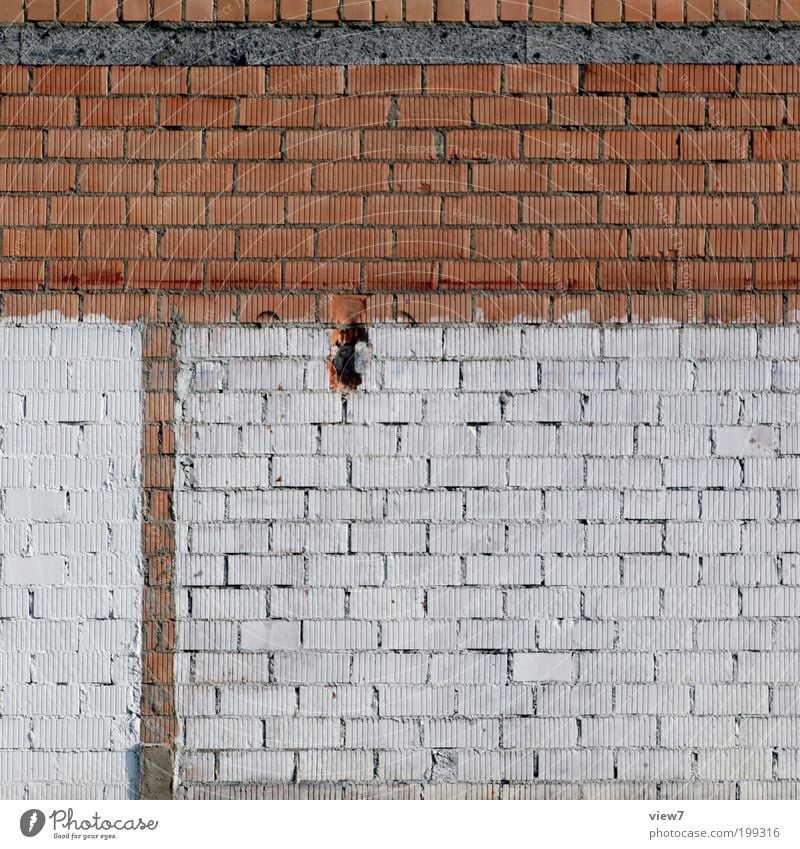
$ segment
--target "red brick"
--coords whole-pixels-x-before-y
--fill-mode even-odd
[[[788,290],[795,293],[800,286],[800,263],[796,262],[778,261],[780,262],[755,262],[755,289],[760,290]],[[792,295],[789,299],[788,312],[795,312],[798,308],[797,295]]]
[[[45,165],[0,163],[0,184],[5,192],[65,192],[72,191],[75,186],[75,165],[51,163]]]
[[[423,259],[434,258],[467,258],[470,253],[470,231],[448,228],[427,227],[416,229],[399,229],[395,232],[397,256],[401,258]]]
[[[453,130],[446,133],[446,156],[451,159],[471,160],[475,161],[486,160],[513,160],[519,158],[520,150],[520,132],[515,130]]]
[[[680,198],[680,220],[682,224],[711,225],[745,225],[754,223],[754,202],[752,198],[733,196],[719,197],[688,196]]]
[[[677,199],[673,197],[654,195],[635,196],[619,195],[603,195],[602,200],[602,219],[605,224],[624,224],[639,225],[643,224],[666,225],[675,223],[677,212]]]
[[[547,290],[562,292],[567,292],[593,290],[596,286],[596,263],[583,260],[577,262],[544,260],[545,261],[521,262],[520,281],[521,286],[528,289]]]
[[[420,93],[422,86],[422,66],[407,65],[391,66],[379,66],[363,65],[348,67],[348,92],[352,94],[405,94]]]
[[[318,192],[339,192],[362,193],[385,192],[389,190],[389,164],[380,162],[362,163],[335,163],[331,164],[323,163],[314,166],[315,187]],[[398,165],[396,169],[425,166],[408,166]],[[397,185],[397,169],[394,177]]]
[[[752,127],[763,126],[780,126],[783,122],[785,110],[783,100],[775,97],[748,98],[738,97],[734,98],[709,98],[708,105],[708,123],[715,127],[736,126]]]
[[[705,98],[699,97],[686,98],[661,95],[657,98],[634,97],[630,98],[630,124],[635,125],[685,126],[694,125],[703,125],[705,121]]]
[[[27,93],[29,89],[29,81],[30,69],[26,66],[2,66],[0,69],[0,94],[18,94]]]
[[[229,127],[233,125],[235,100],[227,98],[192,97],[175,97],[167,96],[161,98],[160,111],[160,124],[164,126],[189,127],[193,126],[202,127]]]
[[[462,226],[483,226],[497,224],[515,224],[519,222],[519,200],[515,197],[504,197],[480,196],[446,197],[444,201],[444,223]]]
[[[459,126],[471,126],[471,100],[467,97],[442,97],[423,96],[419,97],[406,97],[398,98],[398,104],[397,127],[433,127],[437,128]]]
[[[749,141],[747,132],[729,129],[724,131],[689,131],[680,133],[680,159],[685,160],[699,160],[703,161],[722,160],[739,160],[749,158]]]
[[[571,229],[560,228],[554,233],[553,254],[555,258],[572,258],[581,259],[590,258],[625,257],[627,253],[627,235],[625,230],[606,228],[599,229]]]
[[[233,165],[207,162],[200,163],[167,163],[159,166],[159,191],[163,193],[192,194],[213,194],[233,191]]]
[[[718,230],[712,229],[709,233],[709,256],[716,257],[751,257],[762,258],[783,256],[784,237],[782,231],[774,230],[748,229],[734,229]]]
[[[154,229],[136,228],[90,228],[83,231],[81,255],[85,257],[132,259],[155,257],[156,253],[156,233]]]
[[[161,258],[186,258],[195,259],[218,258],[232,258],[234,249],[234,234],[232,230],[210,229],[178,229],[170,228],[164,234],[160,241],[159,249]]]
[[[770,65],[743,65],[740,70],[739,89],[741,93],[800,93],[800,68],[796,65]]]
[[[358,131],[318,130],[291,130],[286,132],[285,146],[286,158],[296,160],[320,160],[324,161],[350,159],[358,157],[360,144]]]
[[[548,231],[528,228],[484,228],[476,231],[475,236],[475,256],[480,259],[487,258],[518,258],[545,257],[549,256],[549,238]]]
[[[715,163],[707,166],[709,191],[714,193],[777,192],[783,188],[783,178],[781,165],[777,163],[762,164],[758,163],[737,163],[733,164]]]
[[[420,163],[411,164],[399,163],[394,166],[394,191],[403,192],[436,193],[445,192],[449,193],[467,191],[468,166],[462,164]]]
[[[800,131],[772,131],[762,130],[753,132],[753,158],[760,160],[800,160]]]
[[[704,187],[704,169],[703,165],[687,164],[636,164],[630,166],[630,191],[640,193],[684,192],[702,192]]]
[[[585,132],[577,130],[544,130],[524,130],[523,137],[523,155],[528,158],[537,159],[597,159],[599,155],[599,146],[600,134],[596,132]]]
[[[81,66],[45,66],[32,68],[32,93],[39,95],[49,95],[58,94],[67,95],[86,94],[105,95],[108,91],[108,68],[100,66],[95,67]]]
[[[280,157],[280,133],[275,131],[249,130],[240,130],[209,130],[206,134],[206,156],[210,159],[234,160],[247,159],[276,159]]]
[[[112,68],[111,92],[117,94],[185,94],[188,90],[188,69],[180,67],[163,67],[120,66]]]
[[[521,162],[504,164],[476,164],[472,166],[472,190],[476,192],[506,192],[513,193],[546,191],[547,185],[547,166],[543,163],[526,163]]]
[[[50,223],[56,225],[84,225],[89,224],[97,226],[123,225],[126,219],[125,200],[121,197],[98,198],[94,197],[57,197],[50,198]]]
[[[181,130],[181,131],[157,129],[152,131],[143,131],[135,130],[127,132],[128,146],[127,154],[129,159],[159,160],[183,160],[200,159],[202,150],[202,132],[198,130]]]
[[[16,130],[0,129],[0,158],[9,158],[18,159],[29,158],[36,159],[41,158],[43,152],[42,131],[38,130]]]
[[[548,110],[546,98],[542,97],[520,96],[505,96],[499,95],[490,97],[477,97],[473,99],[473,113],[475,122],[481,125],[497,125],[522,126],[546,124],[548,119]]]
[[[276,196],[256,196],[252,197],[232,196],[222,196],[209,199],[208,218],[209,224],[214,225],[243,224],[279,224],[285,221],[284,207],[284,198]]]
[[[318,289],[325,291],[352,291],[358,288],[360,276],[360,267],[358,262],[351,262],[315,260],[311,261],[288,261],[283,264],[283,280],[285,288]]]
[[[775,323],[781,320],[782,311],[781,298],[777,296],[744,294],[734,295],[709,295],[706,299],[706,317],[708,321],[719,321],[727,323],[753,323],[765,321]]]
[[[69,130],[51,129],[48,133],[48,158],[103,159],[121,159],[123,155],[124,143],[124,132],[116,130]]]
[[[132,225],[142,224],[158,226],[193,225],[205,225],[205,199],[201,197],[171,197],[132,197],[129,201],[129,220]]]
[[[441,199],[437,198],[418,195],[391,195],[387,196],[378,195],[367,197],[366,212],[366,223],[382,226],[392,225],[409,226],[416,226],[439,225],[441,215]]]
[[[249,296],[253,290],[274,289],[281,287],[282,277],[281,265],[279,261],[252,262],[232,261],[234,262],[207,262],[207,275],[208,287],[215,290],[220,289],[232,290],[239,289],[246,290]]]
[[[587,64],[584,69],[583,87],[587,92],[610,93],[648,93],[657,91],[658,66],[654,65],[610,64]]]
[[[560,197],[556,196],[533,196],[522,198],[522,219],[524,223],[540,225],[583,224],[596,224],[598,220],[598,198],[589,196]]]
[[[46,198],[42,198],[11,196],[0,196],[0,225],[18,226],[22,224],[29,226],[42,226],[46,224]]]
[[[43,288],[45,276],[45,262],[21,262],[15,259],[9,262],[0,262],[0,286],[5,290],[20,290],[33,291]],[[5,314],[9,314],[7,309]]]
[[[505,91],[511,93],[574,93],[578,92],[579,74],[579,66],[574,64],[568,65],[555,64],[529,65],[504,65],[505,85]]]
[[[344,68],[339,66],[276,66],[269,67],[269,78],[268,91],[272,94],[311,94],[315,95],[340,94],[344,92]]]
[[[610,291],[646,292],[651,291],[672,291],[673,286],[675,262],[668,260],[650,258],[630,261],[608,261],[599,263],[599,288]]]
[[[635,229],[631,230],[631,257],[662,257],[666,258],[689,257],[699,257],[705,254],[705,233],[704,229],[670,228],[657,228]]]
[[[389,98],[370,97],[357,95],[332,98],[319,98],[317,102],[317,126],[322,127],[361,127],[388,126],[388,119],[391,102]]]
[[[625,101],[623,97],[608,96],[554,96],[552,100],[551,123],[555,125],[619,125],[625,123]]]
[[[5,230],[3,234],[3,256],[14,257],[46,258],[59,257],[77,257],[79,252],[79,238],[77,229],[60,229],[41,229]]]
[[[238,192],[267,192],[272,193],[303,192],[311,190],[311,170],[308,165],[295,163],[271,163],[240,163],[237,168],[238,173],[236,187]]]
[[[347,259],[357,257],[387,257],[391,255],[392,249],[392,236],[390,230],[349,228],[341,228],[335,227],[323,230],[319,233],[318,240],[317,255],[321,257],[343,258]]]
[[[59,126],[75,126],[76,120],[76,101],[75,97],[55,96],[7,96],[2,99],[0,110],[2,123],[9,126],[40,126],[44,127]]]
[[[359,196],[337,195],[312,195],[303,197],[289,196],[287,210],[287,221],[291,223],[313,223],[326,224],[361,223],[363,202]]]
[[[369,159],[402,160],[429,160],[438,158],[438,152],[434,135],[432,131],[420,130],[367,130],[364,134],[364,158]]]
[[[79,184],[81,191],[108,194],[137,194],[153,192],[154,186],[154,166],[149,164],[116,164],[86,164],[80,166],[80,177]]]
[[[759,219],[759,224],[785,224],[796,225],[800,218],[800,197],[788,195],[758,197]],[[734,222],[737,223],[752,223],[752,217],[750,221]]]
[[[81,97],[79,101],[80,117],[80,126],[103,127],[151,127],[155,125],[156,103],[155,98],[119,97],[89,98]]]
[[[677,92],[689,94],[718,93],[733,93],[736,88],[736,65],[670,64],[664,64],[661,69],[661,90],[665,92]]]
[[[617,192],[626,190],[626,168],[624,164],[590,163],[557,163],[550,166],[551,191],[564,192]]]
[[[672,160],[678,158],[678,133],[674,131],[645,131],[631,130],[613,131],[609,130],[604,133],[604,159],[629,161],[646,160]]]
[[[265,230],[259,229],[255,230],[247,229],[242,230],[240,234],[240,249],[242,258],[262,258],[281,259],[289,257],[296,258],[313,256],[314,250],[314,231],[310,229],[276,229],[272,228]]]
[[[189,85],[191,93],[195,95],[264,95],[266,88],[266,81],[265,68],[260,66],[242,67],[199,67],[189,68]]]
[[[501,65],[428,65],[425,70],[425,83],[426,91],[433,94],[480,93],[496,93],[500,91]]]
[[[471,287],[483,289],[506,288],[517,288],[519,284],[519,272],[518,263],[512,260],[490,262],[446,260],[442,264],[442,287],[447,288],[454,288]]]
[[[314,121],[315,102],[313,98],[305,97],[287,98],[271,97],[254,99],[256,98],[243,99],[240,103],[239,116],[237,124],[243,127],[313,127]],[[277,143],[275,148],[279,150],[279,138],[276,132]]]

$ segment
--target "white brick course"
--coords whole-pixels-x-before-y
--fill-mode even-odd
[[[503,797],[659,798],[797,796],[800,656],[800,496],[798,404],[800,337],[795,328],[691,327],[587,327],[577,322],[542,326],[368,326],[371,354],[362,386],[345,398],[325,384],[330,330],[319,326],[187,329],[177,411],[178,463],[187,471],[176,480],[179,598],[178,708],[185,722],[179,778],[187,794],[256,794],[252,786],[298,785],[296,793],[324,795],[334,781],[348,797],[420,792],[427,797],[478,796],[504,781]],[[41,495],[50,530],[36,537],[36,512],[15,502],[10,513],[49,558],[80,502]],[[36,666],[37,700],[48,706],[55,680],[75,671],[63,657]],[[113,438],[99,432],[82,467],[85,479],[103,485],[112,470],[86,461],[112,452]],[[108,653],[116,635],[98,631],[92,638],[98,656],[83,678],[103,680],[115,667]],[[32,456],[23,405],[5,400],[6,433]],[[59,408],[42,396],[41,407],[91,418],[104,408],[69,397],[79,386],[68,382]],[[33,467],[28,461],[0,466],[24,491]],[[9,654],[3,663],[12,678],[27,680],[28,669]],[[85,442],[54,434],[69,457],[77,458]],[[43,637],[33,630],[14,634],[36,653]],[[62,641],[83,645],[66,615]],[[115,398],[132,389],[108,371]],[[88,535],[99,518],[81,513]],[[28,592],[24,580],[6,589]]]

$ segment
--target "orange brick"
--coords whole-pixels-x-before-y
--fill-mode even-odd
[[[754,131],[753,136],[753,158],[760,160],[800,160],[800,131],[790,131]]]
[[[173,260],[166,261],[154,260],[141,260],[128,262],[128,278],[131,288],[178,288],[182,291],[196,289],[202,287],[203,281],[203,262],[181,262]],[[171,420],[173,414],[170,406],[165,399],[162,403],[164,409],[150,411],[150,418],[156,420]]]
[[[0,163],[0,184],[5,192],[68,192],[75,189],[75,166],[67,164],[49,164],[45,166],[40,165],[15,163],[11,164]]]
[[[277,18],[275,0],[249,0],[247,19],[251,22],[256,22],[275,21]]]
[[[626,191],[626,167],[621,164],[571,163],[557,163],[550,166],[551,191],[564,192],[611,192]]]
[[[473,103],[474,122],[484,125],[508,125],[517,126],[547,124],[548,112],[546,97],[503,96],[474,98]]]
[[[185,0],[185,7],[184,18],[188,21],[212,21],[214,18],[214,7],[213,0]]]
[[[311,0],[311,19],[315,21],[334,21],[338,19],[338,4],[337,0]]]
[[[442,288],[460,288],[464,287],[485,289],[506,288],[517,288],[519,284],[519,272],[518,263],[512,260],[490,262],[446,260],[442,264]]]
[[[8,295],[4,297],[3,310],[5,316],[23,316],[57,312],[66,317],[77,318],[79,310],[79,297],[75,295],[51,295],[45,294],[32,296],[27,295]]]
[[[308,0],[281,0],[280,5],[280,13],[277,19],[282,20],[297,20],[304,21],[308,19],[309,13],[309,7]]]
[[[631,230],[631,255],[635,257],[663,257],[667,258],[684,257],[696,257],[703,256],[705,252],[705,231],[701,229],[674,228],[658,228],[636,229]]]
[[[426,91],[431,94],[484,93],[496,93],[500,91],[501,69],[500,65],[429,65],[425,70]]]
[[[560,228],[554,233],[553,242],[553,256],[557,258],[570,258],[585,259],[592,258],[625,257],[627,253],[627,235],[625,229],[614,229],[606,227],[601,229],[571,229]]]
[[[744,263],[724,261],[722,262],[705,259],[700,262],[688,260],[678,262],[676,275],[677,289],[682,289],[728,291],[753,289],[753,274],[751,262]]]
[[[684,21],[684,12],[682,0],[655,0],[656,11],[655,18],[659,22],[673,22],[680,23]]]
[[[448,159],[473,160],[511,160],[518,159],[520,154],[520,132],[515,130],[453,130],[446,133],[446,155]]]
[[[467,0],[468,6],[468,20],[472,22],[479,21],[498,21],[498,13],[497,0]]]
[[[574,93],[578,92],[579,74],[579,66],[574,64],[568,65],[554,64],[530,65],[504,65],[505,91],[509,93]]]
[[[244,0],[224,0],[224,2],[218,4],[217,15],[217,21],[243,22],[245,19],[245,4]],[[274,3],[262,3],[258,4],[254,4],[254,8],[251,9],[250,20],[274,20]],[[271,8],[271,15],[266,11]]]
[[[0,158],[8,158],[19,159],[28,158],[37,159],[43,155],[42,133],[40,130],[8,130],[0,129]]]
[[[528,0],[500,0],[499,7],[499,19],[502,21],[527,21],[530,17],[530,9]],[[436,20],[444,20],[440,16]]]
[[[0,225],[25,226],[46,225],[46,198],[0,196]]]
[[[788,195],[758,197],[759,217],[759,224],[789,224],[794,225],[800,218],[800,197]],[[752,223],[752,217],[750,221],[734,222],[737,223]]]
[[[361,223],[363,202],[361,197],[344,195],[313,195],[302,197],[288,196],[287,221],[291,223],[311,223],[328,224]]]
[[[575,130],[526,130],[523,134],[523,153],[525,157],[533,159],[598,159],[600,133]]]
[[[680,198],[680,219],[682,224],[707,225],[745,225],[754,223],[754,202],[752,198],[735,196],[721,197],[688,196]]]
[[[208,219],[210,224],[282,224],[285,218],[283,197],[258,196],[254,197],[230,196],[222,196],[209,199]]]
[[[369,159],[402,160],[430,160],[438,157],[438,151],[433,131],[418,130],[367,130],[364,134],[364,158]]]
[[[176,258],[204,259],[209,258],[232,258],[234,249],[234,234],[232,230],[210,229],[184,229],[170,228],[165,232],[160,241],[160,256],[167,259]]]
[[[624,8],[624,21],[630,23],[637,22],[649,22],[654,19],[653,4],[653,0],[626,0],[623,4]]]
[[[27,6],[26,19],[29,21],[54,21],[56,18],[56,7],[55,0],[29,0]],[[114,19],[116,19],[116,2],[115,5],[115,15]],[[13,7],[15,3],[9,4]]]
[[[677,211],[677,198],[657,195],[651,196],[604,195],[602,199],[602,219],[605,224],[624,224],[639,225],[646,224],[665,225],[675,223]]]
[[[397,256],[401,258],[423,259],[436,258],[467,258],[470,253],[470,231],[448,228],[427,227],[416,229],[398,229],[395,234],[397,251]]]
[[[192,67],[189,71],[189,82],[190,90],[193,95],[264,95],[266,88],[266,76],[264,67],[257,66],[232,68],[228,67],[201,67]]]
[[[58,20],[64,22],[79,22],[88,20],[86,0],[60,0],[58,7]]]
[[[383,226],[391,225],[410,226],[416,226],[439,225],[441,218],[441,200],[438,198],[416,195],[405,196],[401,195],[386,196],[376,195],[367,198],[366,215],[366,223]]]
[[[122,10],[121,19],[124,21],[146,21],[149,15],[148,0],[122,0]]]
[[[584,70],[583,86],[586,91],[602,93],[642,93],[655,92],[657,88],[658,65],[606,64],[587,64]]]
[[[23,18],[23,5],[21,0],[3,0],[0,3],[0,22],[7,23],[22,22]]]
[[[397,296],[397,316],[404,320],[415,322],[440,322],[469,321],[473,319],[472,295],[457,294],[445,295],[430,295],[422,296],[418,294]]]
[[[489,258],[520,258],[543,257],[549,256],[549,238],[548,231],[528,228],[484,228],[476,231],[475,236],[475,256],[480,259]]]
[[[714,20],[715,10],[714,0],[687,0],[686,5],[686,22],[710,22]]]
[[[102,159],[117,159],[123,157],[124,141],[124,132],[113,130],[106,131],[90,130],[67,130],[51,129],[48,134],[48,157],[53,158]]]
[[[314,253],[314,231],[310,229],[278,229],[258,230],[243,229],[240,234],[240,249],[242,258],[267,258],[274,259],[312,257]]]
[[[592,7],[591,0],[563,0],[563,19],[565,23],[590,23],[592,20]]]
[[[719,321],[727,323],[756,323],[764,321],[774,323],[781,321],[782,309],[781,298],[776,296],[744,294],[734,295],[709,295],[706,299],[706,317],[708,321]]]
[[[265,294],[248,293],[246,297],[240,298],[240,306],[239,319],[241,323],[254,322],[262,322],[269,316],[274,316],[276,320],[298,322],[316,320],[316,298],[308,296]]]
[[[203,194],[229,192],[233,191],[233,165],[206,162],[185,164],[177,163],[168,163],[159,166],[159,191],[163,193],[192,194]]]
[[[257,290],[280,288],[282,280],[281,265],[279,261],[251,262],[235,261],[231,262],[207,262],[207,277],[209,289],[242,289],[247,290],[249,298],[253,289]]]
[[[440,0],[436,5],[436,22],[464,22],[466,19],[466,0]],[[501,1],[501,8],[503,4]]]
[[[33,291],[43,288],[45,277],[45,262],[21,262],[15,259],[8,262],[0,262],[0,285],[5,290],[20,290]]]
[[[717,93],[733,93],[736,88],[736,65],[668,64],[664,64],[661,69],[661,90],[667,92],[677,92],[690,94]]]
[[[372,162],[370,163],[354,163],[316,164],[315,169],[315,187],[318,192],[341,192],[360,193],[385,192],[389,190],[389,163]],[[417,166],[397,166],[400,168]]]
[[[34,94],[45,95],[59,94],[104,95],[108,93],[108,69],[104,67],[68,66],[47,66],[32,68],[32,90]]]
[[[344,69],[339,66],[271,66],[269,70],[269,85],[268,89],[271,94],[303,94],[322,95],[339,94],[344,92]]]
[[[634,130],[610,131],[604,133],[604,158],[610,160],[636,161],[641,160],[675,160],[678,156],[678,143],[679,133],[672,131],[640,131]]]
[[[630,124],[635,125],[674,125],[682,127],[690,125],[701,125],[705,123],[705,99],[701,97],[686,98],[666,96],[655,98],[632,97],[630,101]]]
[[[188,69],[177,67],[163,67],[119,66],[112,68],[112,77],[111,92],[117,94],[185,94],[188,90]]]
[[[428,23],[433,21],[433,0],[406,0],[405,9],[405,20],[411,22],[424,22]]]
[[[649,165],[634,164],[630,166],[630,191],[640,193],[683,192],[702,192],[704,185],[704,166],[691,164]]]
[[[168,96],[161,99],[160,114],[160,122],[161,126],[189,127],[193,126],[202,127],[229,127],[233,125],[235,100],[227,98],[190,97],[174,97]]]
[[[444,223],[462,226],[472,225],[481,226],[496,224],[516,224],[519,220],[519,200],[515,197],[496,197],[486,196],[446,197],[444,203]]]
[[[800,282],[800,263],[789,261],[781,261],[777,262],[755,262],[755,289],[760,290],[787,290],[796,291]],[[798,307],[797,295],[792,294],[788,300],[788,310],[789,314],[797,311]]]
[[[552,100],[551,123],[558,125],[618,125],[625,123],[625,102],[623,97],[585,96],[554,96]]]
[[[55,96],[7,96],[3,98],[0,113],[3,123],[10,126],[74,126],[76,117],[76,101],[75,97]]]
[[[311,170],[306,164],[284,163],[241,163],[238,167],[238,174],[236,187],[238,192],[271,192],[275,193],[296,192],[305,192],[311,190]]]
[[[472,166],[472,190],[476,192],[541,192],[547,190],[547,166],[543,164],[536,164],[520,163],[512,167],[502,164],[476,164]]]
[[[771,164],[739,163],[733,164],[715,163],[708,166],[708,180],[709,190],[714,193],[774,192],[781,191],[783,183],[782,168],[778,163]]]
[[[729,129],[725,131],[689,131],[680,133],[680,159],[685,160],[701,160],[705,161],[722,160],[739,160],[749,158],[749,140],[747,132]]]
[[[3,256],[14,257],[47,258],[58,257],[77,257],[79,252],[79,238],[77,229],[49,229],[5,230],[3,234]]]
[[[155,124],[156,102],[154,98],[116,97],[94,98],[87,98],[81,97],[79,101],[80,115],[80,122],[81,126],[102,127],[150,127]]]
[[[537,2],[533,2],[530,19],[536,22],[559,22],[561,19],[561,0],[537,0]]]
[[[109,194],[136,194],[152,192],[154,188],[154,166],[147,164],[116,164],[89,164],[81,166],[79,184],[81,190],[87,192]]]
[[[143,224],[156,226],[199,225],[205,224],[205,200],[201,197],[183,197],[171,196],[166,198],[156,197],[132,197],[129,202],[129,220],[132,225]]]
[[[787,181],[788,185],[788,190],[791,192],[796,192],[800,191],[800,166],[793,163],[788,166],[787,171],[788,177]]]
[[[779,11],[779,18],[783,21],[796,21],[800,20],[800,4],[795,0],[780,0]]]
[[[797,258],[800,254],[800,239],[798,239],[798,231],[793,230],[786,233],[786,255],[791,258]]]
[[[240,130],[207,130],[206,135],[206,156],[210,159],[232,160],[253,159],[261,160],[268,159],[276,159],[280,157],[280,135],[277,131],[259,130]]]
[[[127,155],[129,159],[160,160],[185,160],[200,159],[202,151],[202,132],[198,130],[169,130],[157,129],[152,131],[131,131],[127,133],[128,145]],[[209,147],[211,147],[215,131],[208,131]]]
[[[399,163],[394,166],[394,190],[400,192],[443,193],[466,192],[468,184],[468,173],[467,166],[462,164],[424,163]],[[486,166],[474,166],[477,170]]]
[[[723,21],[745,21],[747,16],[746,0],[718,0],[718,20]]]
[[[403,5],[402,0],[373,0],[373,19],[377,22],[396,22],[403,20]]]
[[[709,233],[709,256],[718,257],[755,257],[759,258],[783,256],[784,238],[783,232],[778,230],[749,229],[730,229],[720,230],[712,229]]]
[[[81,255],[85,257],[132,259],[150,257],[154,257],[156,253],[156,230],[141,228],[91,228],[84,230]]]
[[[739,97],[735,98],[710,98],[708,104],[708,116],[710,125],[718,127],[735,126],[753,127],[762,126],[779,126],[783,123],[784,113],[784,104],[782,99],[769,97],[751,98]]]
[[[392,249],[392,236],[389,230],[349,228],[338,228],[334,227],[320,231],[318,239],[317,255],[321,257],[349,258],[360,257],[387,257],[391,255]]]
[[[412,65],[378,66],[365,65],[361,66],[356,65],[348,67],[348,93],[353,94],[388,94],[392,95],[417,94],[421,92],[422,82],[421,67]]]
[[[90,197],[86,198],[76,197],[51,197],[50,202],[50,220],[53,225],[82,225],[91,224],[97,226],[120,225],[124,224],[126,218],[125,201],[123,197],[100,198]]]
[[[398,104],[397,127],[433,127],[438,128],[456,126],[470,126],[472,121],[471,116],[471,100],[467,97],[442,97],[423,96],[419,97],[406,97],[398,98]]]
[[[524,223],[540,225],[581,224],[594,224],[598,222],[598,201],[596,197],[586,196],[564,197],[548,196],[542,197],[534,196],[522,198],[522,219]]]
[[[153,21],[180,21],[182,17],[182,2],[179,0],[153,0]]]
[[[360,141],[358,131],[310,130],[292,130],[286,132],[285,147],[287,158],[298,160],[321,160],[325,161],[349,159],[357,157],[359,153]]]
[[[319,98],[317,104],[317,122],[319,127],[357,127],[388,126],[388,119],[391,102],[389,98],[382,98],[362,96],[357,95],[332,98]]]
[[[298,98],[271,98],[247,99],[241,101],[238,122],[238,126],[247,127],[313,127],[314,121],[315,102],[313,98],[306,97]],[[276,146],[279,150],[279,140],[276,133],[277,142]]]
[[[342,5],[341,10],[342,20],[359,21],[372,21],[372,7],[369,0],[342,0]]]

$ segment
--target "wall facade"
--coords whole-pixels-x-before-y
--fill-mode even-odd
[[[0,323],[0,353],[2,357],[1,467],[2,511],[0,521],[0,655],[3,671],[0,687],[0,793],[4,799],[133,798],[138,796],[141,680],[142,565],[140,553],[141,517],[141,343],[139,331],[129,326],[100,323],[70,323],[42,315],[34,323]]]

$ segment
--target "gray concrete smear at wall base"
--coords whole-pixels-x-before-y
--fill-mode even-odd
[[[514,25],[496,26],[430,25],[318,26],[166,25],[160,24],[79,26],[56,24],[19,24],[0,28],[0,64],[58,65],[244,65],[386,64],[579,63],[593,62],[674,63],[800,63],[800,31],[797,27],[754,24],[695,26],[632,25]]]

